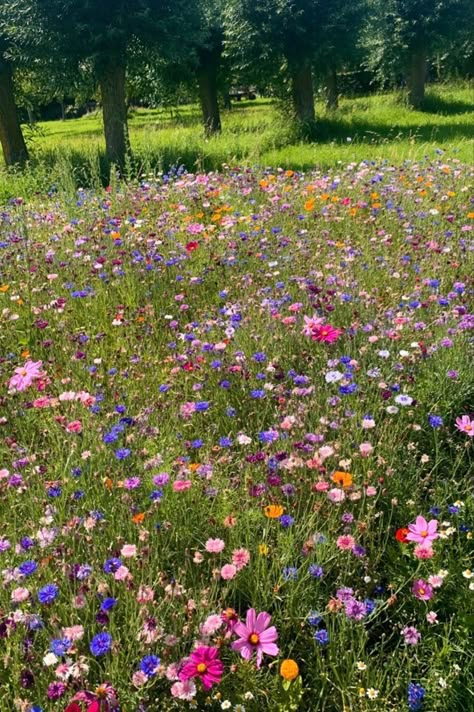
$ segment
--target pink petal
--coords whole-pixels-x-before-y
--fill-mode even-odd
[[[277,645],[273,643],[262,644],[261,650],[266,654],[273,656],[277,656],[279,653],[279,649]]]
[[[273,642],[278,639],[278,634],[276,628],[272,626],[261,633],[259,637],[262,644],[269,644]]]
[[[271,620],[271,615],[266,612],[260,612],[257,617],[256,620],[254,631],[258,633],[258,634],[262,633],[269,624]]]
[[[416,527],[420,530],[422,531],[427,529],[428,525],[428,524],[424,517],[420,515],[416,517]]]
[[[255,609],[252,608],[247,611],[246,618],[246,623],[247,629],[251,632],[255,630],[256,620],[256,614]]]
[[[239,621],[234,625],[233,629],[233,633],[238,636],[247,639],[251,632],[251,630],[249,630],[245,624]]]

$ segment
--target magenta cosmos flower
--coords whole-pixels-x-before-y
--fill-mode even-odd
[[[274,626],[268,627],[272,617],[266,612],[261,612],[257,615],[255,609],[252,608],[247,611],[245,624],[240,621],[234,625],[233,632],[240,638],[231,644],[232,649],[240,652],[241,656],[246,660],[250,660],[255,651],[257,655],[257,669],[261,666],[263,654],[274,656],[278,655],[279,650],[275,642],[278,638],[278,633]]]
[[[196,677],[200,678],[203,684],[204,689],[208,690],[215,684],[220,682],[225,667],[219,658],[219,649],[215,647],[200,646],[191,653],[189,661],[185,663],[179,674],[179,679],[184,682]]]
[[[421,579],[414,581],[412,589],[413,594],[417,599],[426,601],[430,600],[433,596],[433,589],[431,585],[425,581]]]
[[[415,524],[409,524],[408,528],[409,532],[407,535],[407,540],[430,547],[431,547],[433,541],[439,537],[439,536],[436,532],[438,524],[437,520],[430,520],[428,523],[423,516],[419,515],[416,519]]]
[[[456,421],[456,426],[461,432],[466,433],[470,437],[474,437],[474,420],[471,420],[468,415],[464,415],[457,418]]]
[[[42,373],[41,374],[42,361],[34,362],[28,359],[23,366],[15,369],[14,373],[9,382],[9,388],[19,391],[23,391],[32,384],[35,379],[41,377]]]

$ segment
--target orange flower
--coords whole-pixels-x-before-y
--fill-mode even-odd
[[[280,505],[267,505],[264,509],[265,516],[268,518],[273,519],[279,518],[284,512],[284,508]]]
[[[139,513],[135,515],[132,518],[133,523],[137,524],[141,524],[144,521],[145,515],[144,513]]]
[[[351,473],[340,471],[336,471],[331,478],[333,482],[343,487],[343,488],[351,486],[353,482],[353,478]]]
[[[292,659],[286,659],[281,662],[280,668],[280,675],[286,680],[291,681],[297,678],[299,674],[299,668],[297,663]]]
[[[315,205],[315,201],[314,196],[306,201],[304,206],[306,211],[310,211],[314,209]]]
[[[10,288],[8,284],[5,284],[0,286],[0,292],[3,293],[7,292],[9,289]]]

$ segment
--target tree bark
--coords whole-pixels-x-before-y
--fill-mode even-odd
[[[199,94],[205,132],[207,137],[221,131],[221,122],[218,102],[217,81],[217,67],[212,63],[204,65],[199,69],[198,76]]]
[[[331,68],[327,71],[326,84],[326,109],[329,111],[334,110],[338,108],[338,91],[337,74],[335,69]]]
[[[408,102],[411,107],[417,109],[422,105],[425,94],[425,86],[427,67],[426,54],[424,48],[417,48],[412,53],[410,60],[409,71],[407,81],[409,91]]]
[[[0,57],[0,140],[6,165],[9,166],[17,164],[24,165],[28,158],[28,153],[22,132],[18,116],[14,98],[14,91],[12,73],[10,65]]]
[[[314,98],[313,89],[312,72],[310,64],[305,64],[294,68],[291,72],[291,82],[293,107],[296,118],[302,122],[308,123],[315,121]]]
[[[99,83],[101,95],[106,149],[106,159],[109,164],[116,164],[121,172],[125,168],[126,156],[130,154],[130,149],[127,118],[127,110],[125,92],[125,78],[126,70],[124,61],[115,57],[110,56],[100,67],[99,74]]]

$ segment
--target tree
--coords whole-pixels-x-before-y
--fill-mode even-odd
[[[338,86],[338,74],[344,67],[353,66],[362,59],[362,50],[360,46],[361,33],[366,21],[368,10],[367,0],[331,0],[330,2],[322,3],[320,8],[318,42],[316,53],[316,70],[321,77],[326,91],[326,109],[332,110],[337,108],[339,95]]]
[[[320,28],[321,6],[324,0],[235,0],[228,3],[226,15],[227,50],[235,59],[239,71],[249,71],[252,64],[256,84],[275,79],[283,71],[283,76],[289,85],[294,115],[300,122],[309,123],[315,120],[312,66],[315,58]]]
[[[130,151],[127,116],[126,91],[126,72],[129,49],[135,39],[139,38],[142,42],[160,46],[160,50],[169,54],[180,51],[197,16],[194,3],[186,0],[10,0],[10,13],[24,50],[33,56],[50,57],[55,53],[62,59],[72,62],[78,67],[85,62],[91,64],[101,95],[107,161],[123,170]]]
[[[371,48],[371,63],[378,66],[386,76],[389,72],[393,76],[400,69],[404,73],[408,92],[408,103],[413,108],[421,108],[424,99],[427,74],[427,62],[438,52],[447,49],[456,38],[461,35],[465,26],[473,21],[473,0],[371,0],[371,21],[367,28],[368,44]]]
[[[15,101],[12,64],[8,58],[8,43],[7,39],[4,35],[0,34],[0,140],[6,165],[11,166],[17,164],[22,165],[28,160],[28,152],[22,132]],[[0,33],[3,31],[0,26]]]

